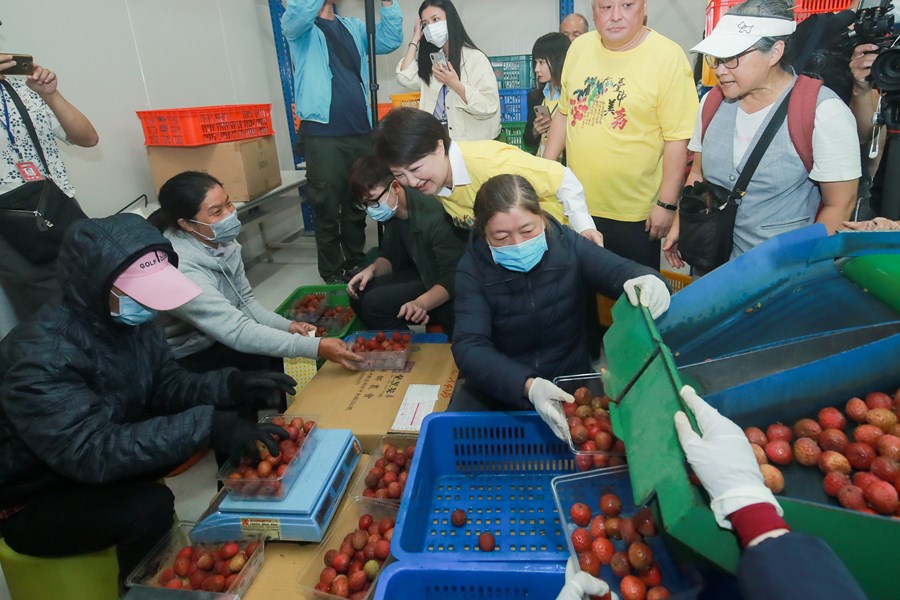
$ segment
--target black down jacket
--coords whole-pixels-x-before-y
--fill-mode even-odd
[[[595,291],[613,298],[619,297],[627,280],[646,274],[660,275],[653,270],[597,246],[551,218],[547,217],[547,253],[530,272],[520,273],[505,269],[494,262],[484,237],[474,234],[457,270],[455,310],[456,320],[452,350],[461,375],[476,388],[497,400],[514,408],[532,409],[524,395],[524,384],[529,377],[540,377],[550,380],[558,376],[591,372],[591,366],[584,325],[585,303],[589,292]]]
[[[95,220],[84,220],[72,226],[61,248],[58,267],[63,298],[50,303],[10,332],[0,345],[0,508],[21,504],[38,492],[50,490],[72,480],[83,483],[100,483],[155,474],[190,457],[196,451],[208,446],[214,404],[229,399],[226,379],[231,370],[192,375],[175,363],[162,329],[153,321],[133,328],[112,320],[108,303],[109,289],[120,272],[149,250],[167,251],[173,264],[178,262],[171,245],[158,231],[138,215],[126,214]]]

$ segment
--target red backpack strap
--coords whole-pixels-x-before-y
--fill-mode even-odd
[[[813,133],[818,97],[823,81],[800,74],[795,85],[789,102],[787,119],[790,137],[793,145],[809,173],[813,167]]]
[[[706,96],[701,115],[701,144],[707,129],[713,117],[724,100],[724,96],[719,86],[717,85],[710,89]]]

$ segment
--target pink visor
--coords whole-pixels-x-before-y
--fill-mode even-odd
[[[125,270],[115,281],[113,285],[139,303],[149,308],[166,311],[176,308],[199,296],[202,290],[169,262],[167,253],[160,251],[151,251],[140,258]]]

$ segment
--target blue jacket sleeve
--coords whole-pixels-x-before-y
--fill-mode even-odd
[[[522,402],[514,402],[523,397],[525,380],[538,375],[533,370],[515,361],[497,350],[491,341],[492,319],[491,310],[481,284],[474,275],[475,268],[471,254],[465,253],[457,269],[455,308],[456,319],[451,349],[461,374],[474,386],[498,401],[520,407]]]
[[[403,40],[403,23],[402,12],[396,0],[388,7],[380,6],[380,19],[375,28],[376,36],[376,54],[388,54],[399,48]]]
[[[282,16],[281,22],[284,36],[289,40],[291,40],[299,38],[311,30],[315,23],[315,19],[323,5],[323,0],[287,0],[284,14]]]
[[[749,600],[789,600],[806,599],[827,600],[865,600],[866,596],[846,567],[827,544],[820,539],[801,533],[789,533],[782,536],[765,540],[746,550],[740,562],[737,576],[742,598]]]

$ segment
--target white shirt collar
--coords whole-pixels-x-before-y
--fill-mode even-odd
[[[450,162],[452,174],[452,188],[462,185],[468,185],[472,183],[462,154],[458,144],[451,142],[448,149],[448,157]],[[436,195],[448,197],[452,194],[452,190],[444,187]]]

